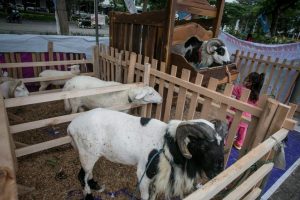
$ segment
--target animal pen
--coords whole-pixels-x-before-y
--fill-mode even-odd
[[[110,109],[123,110],[131,108],[136,109],[135,113],[141,116],[155,118],[166,122],[173,119],[187,120],[197,118],[226,120],[226,116],[232,116],[233,118],[225,147],[225,162],[227,163],[235,135],[238,128],[238,124],[242,121],[249,124],[249,130],[242,149],[239,154],[239,159],[216,177],[188,196],[184,199],[210,199],[214,197],[220,197],[226,199],[255,199],[261,192],[264,178],[273,167],[274,152],[272,149],[286,137],[289,130],[293,129],[296,122],[292,118],[296,108],[296,105],[286,105],[264,95],[260,99],[257,106],[249,105],[247,101],[250,91],[246,90],[242,95],[241,100],[237,100],[231,97],[233,85],[228,83],[223,91],[216,91],[219,80],[211,77],[207,87],[201,86],[204,76],[198,73],[193,83],[189,81],[191,71],[186,69],[179,72],[176,66],[172,66],[169,74],[165,73],[166,69],[166,63],[127,51],[122,51],[104,46],[94,47],[93,60],[77,60],[19,63],[0,63],[0,68],[19,69],[30,66],[34,68],[46,66],[77,64],[93,64],[93,71],[87,74],[108,81],[119,81],[125,85],[74,91],[62,91],[58,89],[32,93],[27,97],[23,97],[7,99],[0,98],[0,127],[1,131],[0,138],[0,166],[1,172],[0,183],[4,193],[0,194],[5,199],[18,199],[18,193],[22,194],[27,187],[17,185],[15,173],[18,169],[18,158],[35,153],[41,153],[45,150],[70,143],[70,137],[65,135],[55,139],[31,145],[18,142],[13,137],[27,131],[68,122],[80,114],[69,114],[12,125],[9,120],[9,108],[44,103],[56,100],[99,94],[109,93],[143,85],[149,85],[157,89],[165,101],[160,105],[120,105]],[[26,83],[45,81],[50,79],[36,77],[21,79]],[[252,116],[251,120],[242,116],[242,112],[249,112]],[[197,104],[202,104],[201,113],[196,110]],[[68,77],[53,78],[50,80],[67,79],[72,78]],[[258,167],[254,172],[251,168],[254,164]],[[177,73],[181,73],[180,78],[176,77]],[[228,108],[235,108],[235,112]]]

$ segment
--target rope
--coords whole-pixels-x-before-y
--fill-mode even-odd
[[[142,176],[138,182],[136,186],[136,188],[135,192],[134,192],[132,197],[131,200],[136,199],[137,199],[135,196],[138,191],[140,184],[147,170],[154,159],[154,158],[163,152],[164,152],[164,150],[165,142],[163,146],[156,154],[154,154],[146,166],[146,167],[142,175]]]

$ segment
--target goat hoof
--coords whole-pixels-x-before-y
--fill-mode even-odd
[[[94,200],[94,198],[92,194],[87,194],[84,199],[85,200]]]
[[[100,190],[101,188],[102,187],[98,184],[99,183],[93,180],[95,179],[92,179],[88,181],[88,183],[89,187],[93,190]]]

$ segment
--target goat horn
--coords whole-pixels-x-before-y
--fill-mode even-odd
[[[206,139],[211,142],[214,141],[215,137],[215,132],[213,128],[212,128],[208,125],[202,122],[196,122],[192,123],[184,122],[178,125],[176,132],[176,140],[180,150],[183,156],[188,159],[191,159],[192,157],[191,153],[189,151],[185,142],[185,138],[189,136],[198,137],[196,138]]]
[[[216,50],[212,47],[221,46],[225,46],[225,45],[222,40],[215,38],[211,38],[213,39],[208,40],[206,46],[206,50],[208,54],[211,54]]]

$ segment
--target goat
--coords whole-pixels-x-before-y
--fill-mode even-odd
[[[227,124],[219,120],[208,121],[203,119],[199,119],[187,121],[172,120],[167,123],[154,119],[132,116],[125,113],[99,108],[84,113],[72,120],[67,129],[68,134],[72,137],[71,142],[74,148],[78,150],[81,164],[82,167],[78,175],[79,181],[84,188],[85,200],[92,199],[91,189],[99,190],[101,188],[93,178],[92,171],[95,163],[102,156],[113,162],[129,165],[137,165],[137,177],[140,182],[139,187],[142,199],[155,199],[158,194],[165,194],[166,197],[177,196],[181,197],[193,191],[195,181],[204,172],[208,178],[212,178],[222,171],[224,166],[224,139],[228,131]],[[143,179],[141,179],[145,171],[146,173]]]
[[[55,77],[71,75],[76,75],[80,74],[80,65],[73,65],[69,67],[70,71],[66,71],[52,70],[46,70],[42,71],[39,75],[39,77]],[[39,91],[42,91],[46,89],[50,84],[58,86],[63,85],[65,84],[66,80],[55,80],[51,81],[48,81],[40,82],[40,86]]]
[[[0,87],[3,97],[7,99],[8,98],[13,98],[17,97],[28,96],[29,94],[29,92],[26,87],[24,83],[20,80],[15,79],[8,77],[4,77],[8,80],[3,81],[0,85]]]
[[[144,104],[151,103],[162,103],[162,98],[159,93],[157,93],[152,87],[144,86],[146,87],[133,88],[128,90],[117,92],[112,93],[81,97],[69,99],[64,100],[65,105],[65,109],[68,113],[71,109],[73,114],[79,111],[83,111],[83,107],[90,109],[102,107],[108,107],[130,103]],[[66,82],[65,86],[63,87],[63,91],[67,91],[83,89],[96,88],[110,86],[121,85],[121,83],[110,81],[104,81],[97,78],[92,77],[88,76],[76,76]]]
[[[172,48],[172,52],[179,54],[184,56],[186,60],[190,63],[196,71],[197,71],[203,68],[212,67],[217,65],[221,65],[228,64],[230,61],[230,56],[228,51],[224,43],[220,40],[216,38],[213,38],[207,41],[201,41],[196,37],[191,37],[191,38],[187,40],[184,44],[185,45],[180,44],[174,45]]]

